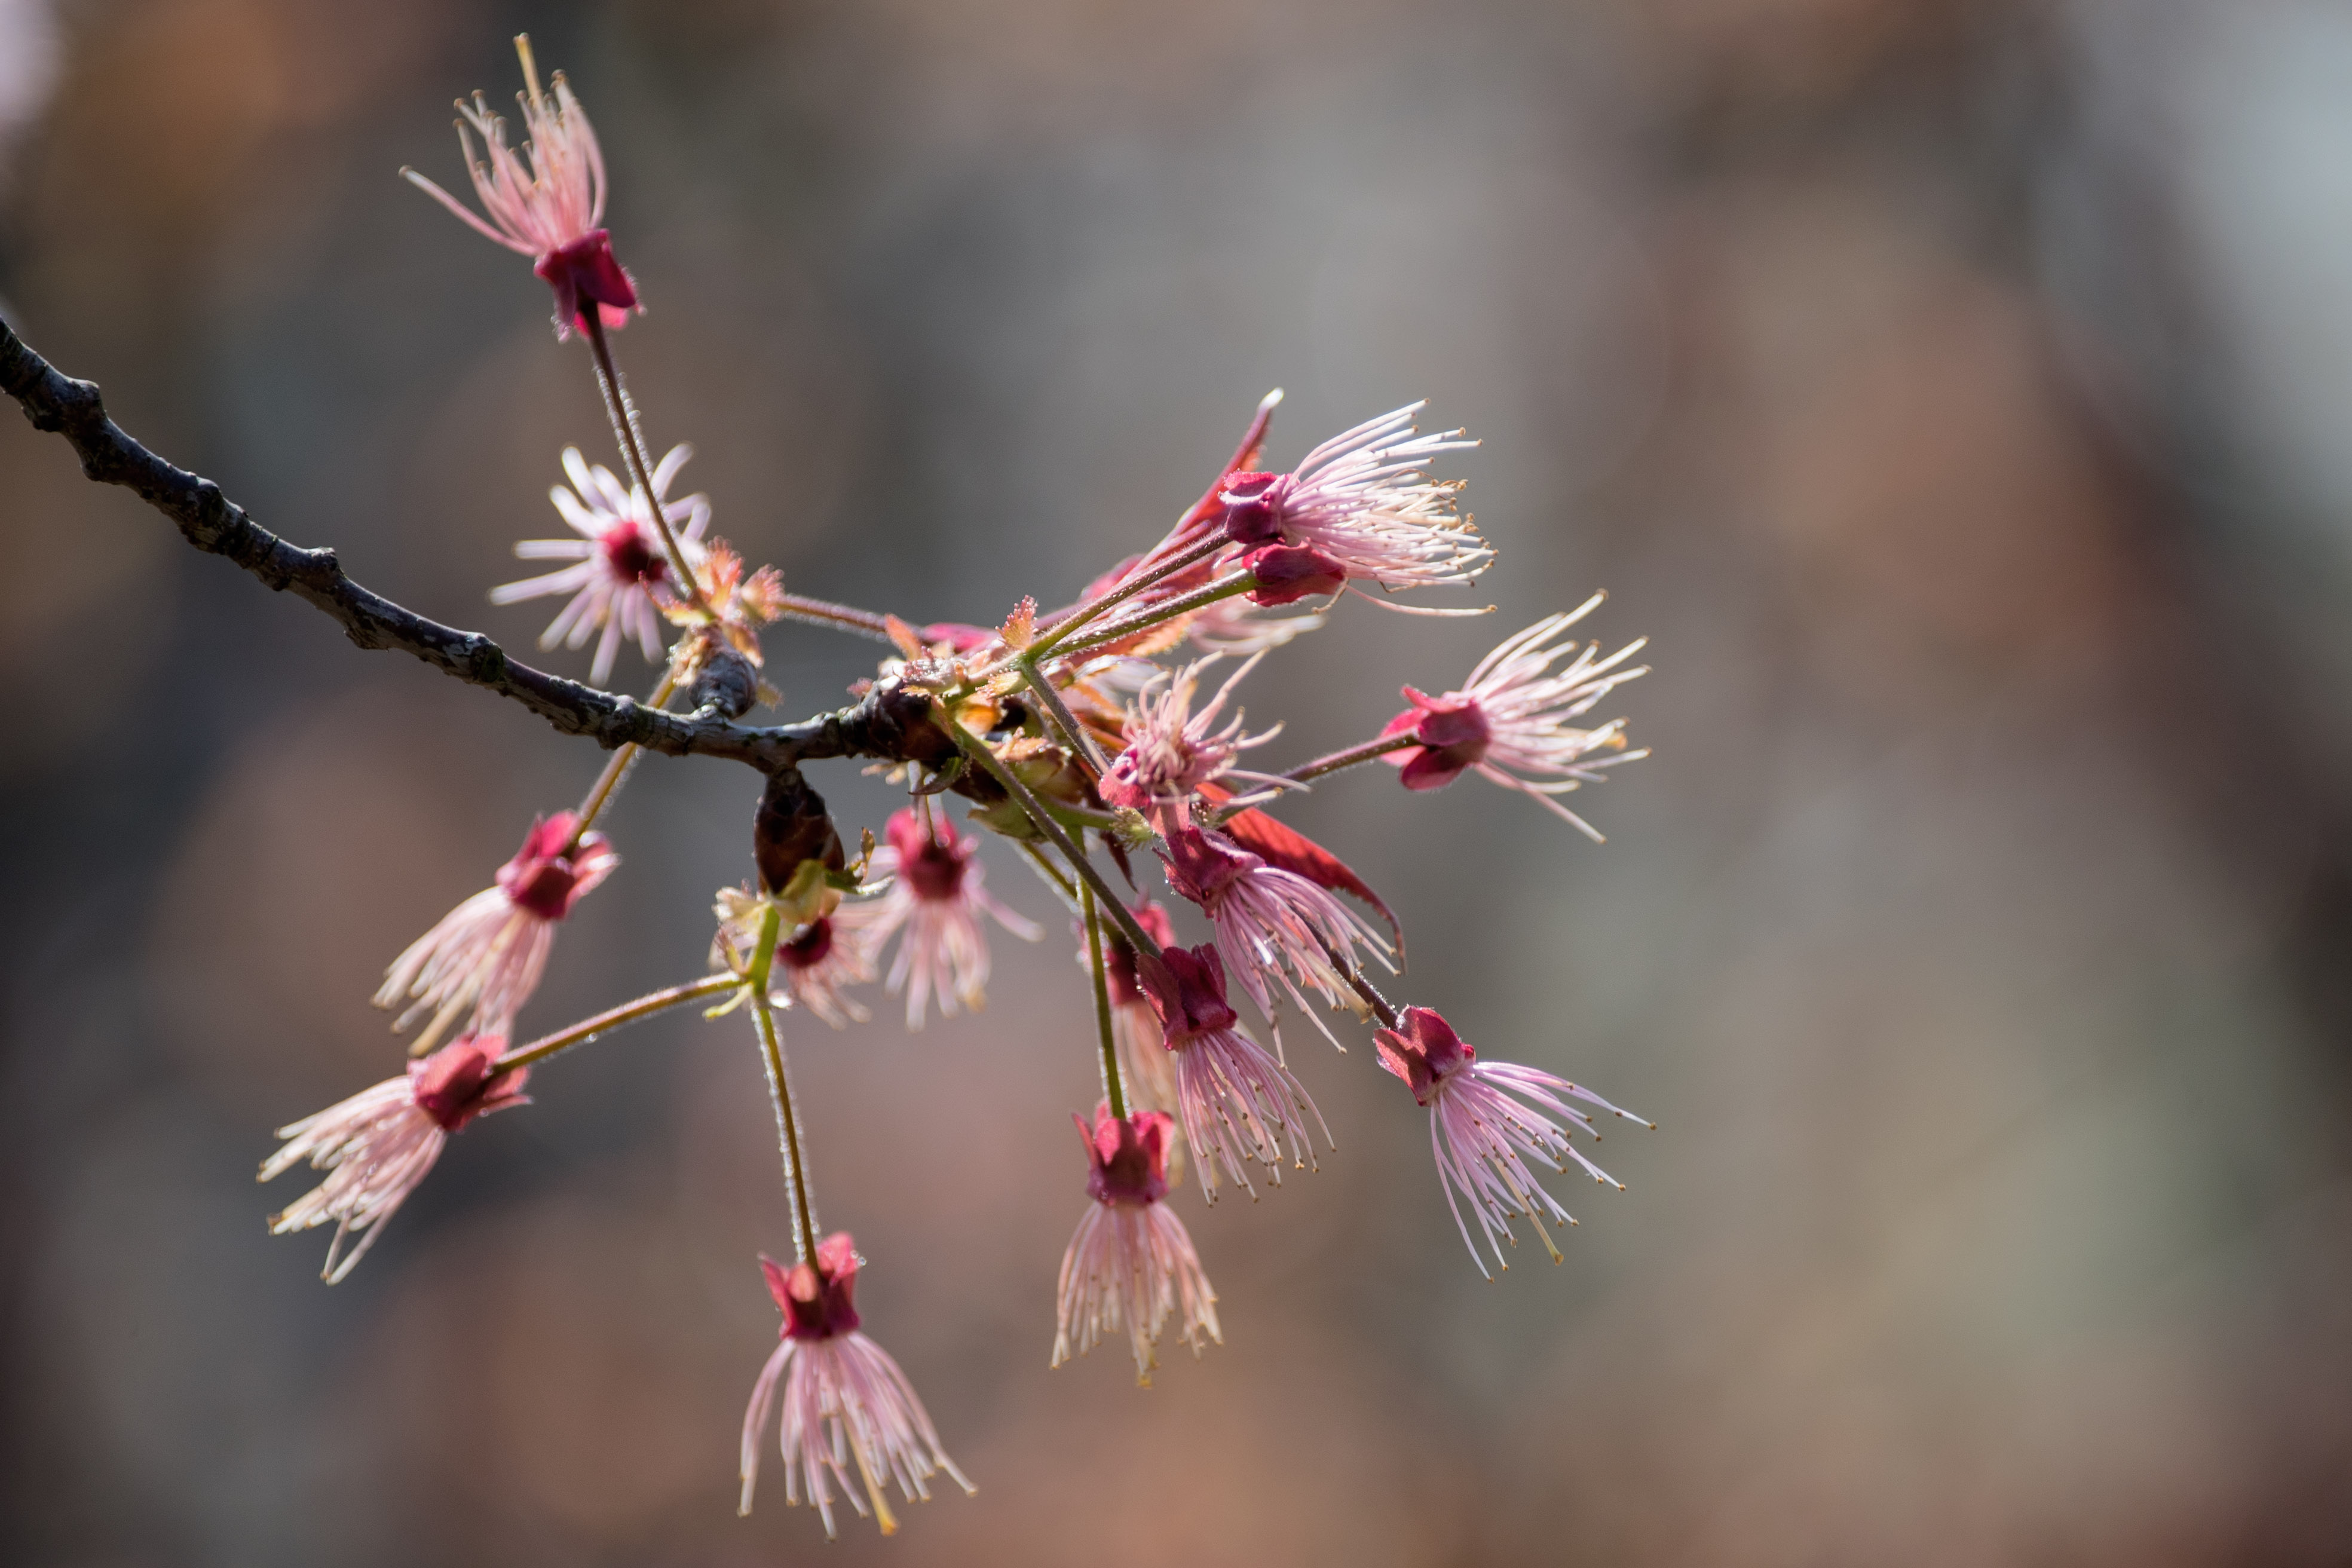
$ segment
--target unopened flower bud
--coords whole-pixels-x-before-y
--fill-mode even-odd
[[[1344,563],[1312,547],[1275,544],[1258,548],[1244,557],[1242,563],[1254,573],[1258,584],[1246,595],[1252,603],[1265,607],[1289,605],[1302,599],[1336,595],[1346,584],[1348,573]]]
[[[757,700],[761,676],[749,659],[742,654],[724,645],[711,647],[706,653],[688,695],[690,710],[711,710],[729,720],[739,719],[751,709]]]
[[[803,861],[816,861],[828,870],[842,870],[846,865],[844,850],[823,798],[808,785],[796,768],[786,766],[771,774],[755,816],[753,837],[755,860],[764,890],[778,896],[789,887]]]

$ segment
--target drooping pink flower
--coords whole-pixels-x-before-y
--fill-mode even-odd
[[[1222,527],[1264,584],[1249,596],[1259,605],[1286,604],[1306,596],[1337,592],[1346,582],[1369,581],[1391,590],[1469,583],[1492,555],[1467,520],[1453,510],[1458,482],[1429,480],[1424,466],[1441,454],[1475,447],[1458,430],[1418,437],[1413,421],[1424,404],[1418,402],[1348,431],[1318,446],[1292,473],[1236,472],[1227,475]]]
[[[541,636],[538,646],[550,649],[561,642],[576,650],[601,628],[603,634],[592,664],[591,682],[602,686],[611,674],[619,643],[625,637],[637,641],[649,663],[663,658],[661,605],[676,599],[677,585],[646,496],[602,466],[589,466],[577,447],[565,447],[562,460],[573,487],[551,486],[549,498],[580,538],[518,542],[514,553],[523,560],[571,560],[577,563],[547,574],[500,585],[490,592],[491,603],[503,605],[545,596],[570,594],[571,599]],[[665,500],[667,486],[692,452],[681,444],[666,455],[652,475],[655,496],[690,568],[699,570],[706,552],[700,541],[712,515],[708,499],[699,493],[674,502]]]
[[[395,960],[373,1001],[379,1008],[408,1004],[393,1026],[398,1031],[429,1012],[434,1020],[417,1042],[420,1049],[431,1044],[463,1008],[473,1007],[472,1033],[504,1033],[542,977],[558,922],[618,865],[618,857],[600,833],[577,836],[578,815],[564,810],[536,822],[513,858],[497,873],[495,885],[461,903]]]
[[[604,164],[594,132],[562,72],[554,74],[551,95],[542,94],[527,37],[516,42],[528,89],[518,96],[527,132],[521,157],[507,147],[505,124],[478,91],[470,104],[459,100],[461,149],[487,221],[421,174],[404,168],[403,175],[488,239],[534,259],[534,270],[554,291],[559,338],[587,328],[589,308],[608,330],[624,326],[630,310],[643,310],[633,279],[614,257],[608,232],[600,226],[607,194]],[[482,138],[488,162],[477,156],[468,126]]]
[[[866,1022],[871,1016],[866,1007],[847,993],[846,987],[875,981],[872,932],[822,916],[778,944],[771,973],[772,988],[779,989],[792,1001],[839,1029],[852,1021]]]
[[[1316,1016],[1299,988],[1302,984],[1320,995],[1327,1005],[1349,1005],[1355,994],[1334,963],[1354,967],[1356,945],[1363,944],[1389,964],[1389,942],[1323,887],[1294,872],[1270,865],[1220,833],[1184,826],[1166,833],[1163,860],[1171,889],[1202,910],[1216,930],[1216,946],[1231,975],[1270,1021],[1274,1016],[1273,987],[1278,984],[1309,1018]]]
[[[1199,1355],[1203,1337],[1222,1344],[1213,1291],[1184,1226],[1163,1201],[1168,1189],[1166,1158],[1174,1126],[1169,1115],[1148,1110],[1114,1119],[1107,1103],[1097,1107],[1093,1126],[1074,1115],[1089,1159],[1088,1194],[1094,1200],[1081,1217],[1062,1265],[1057,1292],[1057,1326],[1052,1365],[1058,1366],[1123,1327],[1129,1337],[1139,1385],[1149,1386],[1159,1343],[1171,1313],[1177,1317],[1177,1337]]]
[[[1187,1142],[1193,1152],[1205,1198],[1214,1202],[1221,1172],[1255,1197],[1245,1163],[1257,1161],[1276,1185],[1286,1157],[1297,1169],[1312,1165],[1310,1117],[1328,1145],[1330,1136],[1310,1098],[1286,1068],[1242,1030],[1227,999],[1223,966],[1213,943],[1190,949],[1164,947],[1157,965],[1139,966],[1162,1029],[1163,1045],[1176,1058],[1179,1111]]]
[[[1040,929],[986,893],[975,838],[959,835],[951,823],[940,821],[934,830],[913,810],[897,811],[885,827],[887,843],[875,850],[870,874],[896,876],[889,891],[875,902],[845,904],[834,916],[836,924],[856,928],[877,954],[895,932],[900,942],[887,978],[889,991],[907,990],[908,1027],[922,1027],[929,997],[936,992],[941,1015],[951,1017],[961,1005],[976,1012],[983,1006],[991,958],[978,917],[984,912],[1006,931],[1026,942],[1039,940]]]
[[[1526,1161],[1531,1155],[1564,1173],[1572,1160],[1598,1182],[1623,1188],[1570,1142],[1573,1131],[1598,1137],[1590,1117],[1569,1101],[1579,1100],[1629,1121],[1642,1121],[1575,1083],[1524,1065],[1482,1061],[1435,1011],[1415,1006],[1403,1009],[1401,1030],[1381,1030],[1375,1037],[1382,1066],[1411,1087],[1417,1103],[1432,1110],[1433,1147],[1447,1202],[1475,1262],[1486,1273],[1456,1198],[1467,1203],[1490,1249],[1507,1270],[1499,1242],[1517,1243],[1509,1224],[1512,1217],[1528,1218],[1556,1265],[1562,1257],[1544,1226],[1545,1216],[1573,1226],[1574,1218],[1537,1182]]]
[[[860,1517],[875,1517],[886,1535],[898,1527],[887,1493],[894,1479],[906,1500],[929,1500],[929,1479],[943,1471],[969,1494],[976,1489],[949,1458],[918,1396],[892,1358],[859,1331],[853,1288],[860,1263],[848,1233],[836,1231],[817,1245],[814,1263],[802,1262],[789,1269],[762,1256],[766,1281],[783,1316],[781,1342],[756,1381],[744,1420],[740,1455],[740,1514],[751,1512],[761,1440],[781,1390],[780,1441],[789,1504],[814,1503],[829,1537],[835,1533],[833,1506],[835,1485]]]
[[[1412,706],[1384,727],[1383,736],[1411,735],[1420,743],[1388,753],[1385,760],[1402,769],[1402,783],[1414,791],[1442,788],[1466,770],[1529,796],[1597,841],[1603,837],[1554,797],[1606,777],[1601,770],[1646,756],[1646,751],[1626,752],[1622,720],[1583,730],[1566,722],[1587,712],[1612,689],[1647,673],[1647,667],[1621,668],[1647,643],[1642,638],[1603,659],[1597,643],[1549,644],[1601,602],[1598,594],[1574,612],[1553,615],[1505,640],[1480,661],[1465,688],[1433,698],[1410,686],[1402,692]],[[1571,656],[1565,668],[1552,669],[1555,661]]]
[[[1130,807],[1160,816],[1179,808],[1198,790],[1230,778],[1264,782],[1269,777],[1234,767],[1240,752],[1273,739],[1280,725],[1253,737],[1244,732],[1244,716],[1238,709],[1222,728],[1215,726],[1235,685],[1255,668],[1261,655],[1245,659],[1208,703],[1196,712],[1192,709],[1201,673],[1218,659],[1214,655],[1173,672],[1161,672],[1145,684],[1127,709],[1123,723],[1126,744],[1097,784],[1097,793],[1111,805]]]
[[[503,1035],[467,1035],[408,1068],[405,1076],[382,1082],[327,1110],[278,1130],[286,1144],[261,1166],[258,1180],[268,1182],[302,1161],[329,1173],[324,1182],[269,1219],[271,1235],[283,1235],[332,1222],[338,1226],[321,1276],[331,1284],[343,1279],[373,1245],[386,1222],[433,1167],[449,1136],[478,1116],[523,1103],[528,1068],[494,1070],[507,1046]],[[346,1256],[343,1245],[354,1232],[365,1235]]]

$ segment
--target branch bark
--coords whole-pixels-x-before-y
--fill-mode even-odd
[[[213,481],[173,465],[131,437],[107,416],[98,385],[63,375],[0,320],[0,388],[17,402],[36,428],[62,435],[75,449],[89,479],[127,487],[175,524],[192,546],[234,562],[274,591],[291,592],[332,616],[358,647],[404,651],[467,683],[518,701],[564,733],[585,736],[606,749],[633,744],[671,755],[698,754],[730,758],[768,772],[805,760],[851,755],[901,760],[909,749],[953,751],[929,725],[927,700],[885,682],[854,706],[790,725],[762,728],[671,713],[521,664],[488,637],[434,622],[362,586],[344,573],[332,549],[304,549],[259,526]]]

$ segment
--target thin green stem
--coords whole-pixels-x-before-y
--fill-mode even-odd
[[[1090,734],[1087,732],[1030,657],[1024,655],[1018,662],[1018,668],[1026,684],[1039,698],[1067,744],[1099,777],[1108,771],[1108,764]]]
[[[1091,888],[1080,888],[1087,942],[1088,956],[1101,1053],[1101,1068],[1106,1098],[1113,1116],[1124,1120],[1127,1110],[1116,1047],[1099,918]]]
[[[1183,550],[1158,566],[1139,572],[1095,600],[1059,620],[1028,651],[1028,658],[1044,658],[1077,630],[1109,609],[1153,585],[1216,553],[1228,542],[1222,532],[1213,532],[1208,539]]]
[[[1025,784],[980,741],[962,727],[942,703],[936,708],[938,721],[963,752],[991,773],[1055,846],[1075,872],[1110,912],[1140,957],[1157,963],[1161,949],[1098,874],[1083,851]]]
[[[757,952],[746,979],[751,988],[751,1004],[777,1116],[785,1176],[794,1212],[796,1260],[808,1264],[814,1258],[816,1237],[807,1184],[798,1120],[792,1100],[788,1073],[767,990],[781,920],[781,910],[772,903],[765,909],[759,934]]]
[[[503,1054],[495,1066],[500,1071],[532,1066],[621,1026],[740,986],[742,979],[731,973],[720,973],[645,995]]]
[[[665,549],[666,557],[688,600],[707,615],[711,608],[687,562],[656,494],[638,426],[637,416],[612,357],[599,310],[592,305],[580,318],[584,323],[605,405],[634,483],[639,488]]]
[[[1055,657],[1069,658],[1132,637],[1143,631],[1258,585],[1255,574],[1245,567],[1181,596],[1153,605],[1145,613],[1103,628],[1055,649]]]
[[[1381,737],[1327,755],[1286,772],[1280,777],[1301,783],[1371,761],[1384,754],[1421,743],[1410,733]]]
[[[1018,847],[1034,867],[1075,914],[1083,913],[1078,895],[1080,888],[1059,870],[1034,841],[1018,841]]]

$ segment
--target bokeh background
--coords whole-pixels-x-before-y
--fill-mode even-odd
[[[8,319],[150,443],[404,602],[527,647],[546,607],[489,608],[571,441],[612,461],[583,351],[553,341],[541,284],[393,178],[404,163],[457,181],[450,97],[512,93],[517,30],[580,87],[614,163],[613,228],[652,309],[617,341],[657,446],[691,438],[720,531],[807,590],[930,620],[1066,595],[1197,495],[1266,387],[1287,387],[1271,459],[1415,396],[1487,442],[1455,471],[1500,552],[1489,621],[1414,622],[1357,605],[1255,677],[1248,706],[1294,760],[1370,733],[1405,682],[1444,688],[1499,634],[1607,587],[1596,636],[1652,636],[1657,672],[1612,702],[1656,754],[1581,797],[1605,848],[1474,781],[1412,797],[1376,769],[1292,807],[1399,905],[1412,942],[1406,984],[1488,1050],[1576,1076],[1659,1121],[1602,1146],[1626,1194],[1574,1186],[1567,1262],[1478,1279],[1439,1199],[1422,1116],[1369,1057],[1293,1040],[1340,1151],[1259,1205],[1179,1198],[1220,1290],[1229,1344],[1138,1393],[1115,1349],[1049,1374],[1054,1270],[1084,1198],[1066,1113],[1093,1098],[1086,1010],[1059,919],[1018,860],[991,850],[992,886],[1054,931],[1034,950],[1002,939],[991,1009],[925,1030],[792,1028],[824,1210],[873,1259],[860,1302],[982,1490],[916,1508],[890,1543],[853,1521],[837,1548],[772,1484],[754,1520],[734,1517],[736,1426],[776,1322],[752,1259],[789,1245],[759,1070],[741,1021],[659,1020],[541,1073],[536,1106],[469,1131],[349,1283],[318,1283],[322,1238],[267,1238],[268,1130],[388,1073],[400,1056],[366,999],[386,962],[585,784],[596,755],[192,552],[126,493],[88,487],[62,444],[0,417],[0,650],[12,707],[1,748],[0,1556],[54,1565],[984,1563],[2343,1563],[2352,1531],[2352,12],[2314,0],[1195,1],[625,0],[579,5],[303,0],[0,0],[0,294]],[[626,864],[570,925],[527,1026],[545,1028],[701,966],[710,890],[745,876],[752,776],[724,763],[650,761],[609,821]],[[832,706],[877,650],[790,626],[768,639],[791,713]],[[838,764],[817,776],[848,823],[879,825],[889,791]]]

